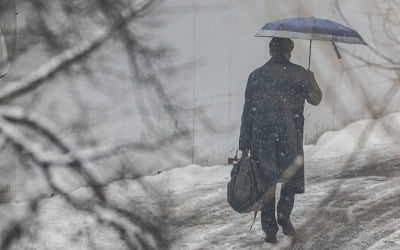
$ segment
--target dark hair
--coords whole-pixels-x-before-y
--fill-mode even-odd
[[[294,44],[292,40],[288,38],[283,38],[275,37],[273,38],[272,38],[269,44],[269,50],[270,48],[271,53],[281,55],[292,51],[294,47]]]

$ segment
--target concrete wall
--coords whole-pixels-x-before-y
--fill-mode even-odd
[[[139,102],[145,102],[155,112],[150,112],[151,118],[160,127],[175,129],[185,123],[194,130],[193,140],[181,142],[179,146],[194,152],[193,162],[203,164],[221,164],[237,150],[241,114],[244,100],[244,91],[249,72],[268,61],[268,38],[254,38],[255,33],[267,22],[289,17],[310,16],[329,19],[345,24],[336,10],[335,0],[283,0],[279,1],[265,0],[167,0],[148,19],[157,21],[161,26],[143,31],[154,38],[148,41],[171,45],[174,51],[167,64],[177,67],[177,74],[165,77],[164,85],[168,91],[185,99],[182,106],[188,110],[195,108],[195,112],[181,113],[181,120],[163,125],[165,118],[159,113],[156,102],[152,102],[155,95],[145,95],[146,91],[132,88],[129,76],[129,65],[124,55],[124,48],[111,41],[89,59],[97,75],[93,82],[109,89],[106,93],[96,93],[86,78],[81,76],[63,75],[50,80],[58,84],[49,84],[41,89],[41,103],[37,109],[44,112],[59,124],[69,124],[71,120],[78,119],[81,112],[72,108],[77,96],[90,107],[86,118],[94,127],[91,135],[106,142],[124,140],[146,140],[146,125],[139,117],[141,113]],[[313,42],[311,66],[323,91],[323,102],[317,107],[306,105],[305,144],[314,143],[324,131],[339,129],[352,121],[371,117],[370,109],[383,114],[399,110],[400,99],[397,91],[390,90],[396,82],[394,72],[384,72],[361,66],[360,62],[344,53],[342,59],[338,60],[330,42]],[[377,4],[378,0],[359,0],[347,1],[341,0],[343,14],[367,42],[389,56],[398,55],[398,47],[389,47],[390,41],[385,38],[382,21]],[[34,70],[51,57],[40,44],[29,49],[15,64],[11,73],[18,76]],[[292,61],[306,67],[308,63],[309,41],[294,40],[295,44]],[[363,56],[374,62],[380,62],[366,46],[338,44],[339,49],[343,48]],[[165,166],[163,159],[159,160],[152,154],[143,160],[153,167]],[[23,14],[30,11],[19,6],[19,26],[29,25]],[[184,165],[192,162],[192,155],[188,154],[171,165]],[[202,113],[206,115],[217,129],[211,130],[204,125]],[[393,101],[389,103],[386,95],[390,91]],[[68,91],[71,86],[76,87],[78,91]],[[95,29],[83,26],[94,33]],[[23,33],[19,38],[24,40]]]
[[[336,1],[325,1],[311,0],[295,1],[287,0],[279,1],[251,0],[247,1],[233,0],[229,1],[193,0],[189,1],[173,0],[164,5],[160,13],[166,22],[158,36],[175,48],[180,62],[192,62],[193,66],[181,73],[178,81],[182,81],[187,89],[187,97],[192,100],[192,105],[197,108],[202,107],[210,119],[216,123],[219,129],[217,133],[207,132],[196,117],[187,117],[194,120],[196,161],[206,164],[222,163],[237,149],[240,120],[244,98],[244,90],[248,75],[253,69],[261,65],[268,59],[267,38],[255,38],[254,34],[267,22],[289,17],[307,17],[311,16],[330,19],[345,24],[336,10]],[[368,67],[360,67],[360,62],[343,53],[343,58],[338,60],[330,42],[315,41],[312,48],[311,70],[315,72],[316,77],[321,86],[324,96],[322,103],[318,107],[306,106],[305,144],[315,143],[319,136],[326,131],[339,129],[352,121],[371,117],[370,109],[383,113],[398,110],[399,105],[398,97],[388,106],[385,95],[393,85],[393,81]],[[375,47],[381,46],[380,42],[384,40],[380,15],[372,14],[371,10],[377,10],[376,1],[357,0],[355,1],[339,1],[344,15],[365,40]],[[306,67],[308,62],[309,41],[296,40],[292,61]],[[339,48],[347,49],[372,60],[376,60],[366,46],[338,44]]]

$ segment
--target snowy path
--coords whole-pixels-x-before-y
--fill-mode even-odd
[[[307,170],[308,175],[305,194],[297,196],[293,217],[293,222],[297,226],[299,238],[292,248],[301,249],[400,249],[400,213],[398,209],[400,202],[399,152],[397,147],[374,147],[353,158],[345,171],[340,171],[347,163],[347,157],[342,155],[328,159],[318,159],[307,162]],[[250,233],[249,229],[252,219],[252,214],[241,215],[234,212],[226,203],[226,188],[230,167],[199,168],[196,170],[199,179],[208,172],[215,181],[211,184],[194,183],[188,190],[181,186],[180,192],[173,195],[172,210],[170,216],[172,231],[176,239],[173,249],[283,249],[290,244],[290,240],[280,232],[278,236],[280,244],[273,246],[264,243],[259,218]],[[395,165],[392,159],[397,159]]]
[[[190,166],[166,171],[158,175],[145,177],[135,181],[129,180],[115,182],[104,188],[105,193],[113,204],[128,210],[143,208],[147,216],[151,217],[152,213],[162,215],[167,223],[168,236],[173,240],[171,249],[317,249],[400,249],[400,148],[394,144],[370,146],[355,156],[339,152],[324,158],[312,147],[306,150],[306,193],[297,196],[292,218],[294,224],[298,230],[297,241],[290,247],[291,241],[279,231],[278,235],[279,245],[264,244],[259,215],[251,232],[249,231],[253,214],[239,214],[233,211],[226,202],[226,185],[229,180],[231,166],[216,166],[210,167]],[[57,197],[42,200],[39,206],[39,213],[31,223],[31,230],[11,249],[89,249],[93,243],[97,249],[125,249],[115,231],[98,224],[94,218],[86,213],[76,211],[68,205],[62,197]],[[24,211],[25,203],[0,205],[0,214],[7,215],[2,217],[2,228],[12,216],[9,209],[14,209],[15,215]],[[92,195],[87,188],[81,188],[71,193],[76,197],[83,199],[91,199]],[[143,183],[150,185],[144,189]],[[154,192],[149,194],[149,186]]]

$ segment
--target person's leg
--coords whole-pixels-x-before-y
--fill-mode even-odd
[[[277,242],[276,235],[278,230],[278,226],[276,221],[275,212],[275,188],[277,180],[276,175],[276,164],[275,141],[275,137],[270,126],[261,126],[253,131],[253,137],[251,151],[252,157],[259,162],[260,167],[263,171],[263,176],[262,176],[266,186],[269,186],[270,190],[269,193],[271,193],[270,197],[265,201],[261,210],[261,220],[262,228],[266,235],[265,240],[266,242],[273,243]]]
[[[278,216],[278,220],[283,223],[289,221],[290,219],[290,215],[294,206],[295,194],[289,186],[282,184],[281,192],[280,194],[280,198],[277,206]]]
[[[270,243],[276,242],[276,236],[278,229],[277,220],[276,222],[275,213],[275,186],[272,186],[273,190],[273,194],[264,204],[261,210],[261,220],[262,228],[266,235],[266,240],[268,242],[272,242]]]
[[[277,206],[277,210],[278,224],[282,226],[284,234],[292,236],[295,235],[295,230],[292,224],[291,225],[290,217],[294,204],[295,197],[295,193],[293,189],[288,185],[286,185],[282,184],[281,192],[279,201]]]

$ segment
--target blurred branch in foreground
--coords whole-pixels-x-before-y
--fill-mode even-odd
[[[107,183],[98,176],[100,162],[109,164],[108,159],[117,159],[121,165],[130,164],[118,178],[114,176],[112,180],[141,176],[138,166],[126,153],[133,155],[143,152],[151,154],[169,147],[171,141],[179,141],[190,137],[190,131],[180,117],[191,111],[176,103],[166,89],[160,77],[169,54],[169,48],[148,43],[148,37],[141,34],[145,22],[151,23],[151,12],[163,1],[149,0],[132,2],[123,0],[59,1],[44,3],[36,1],[26,0],[20,3],[30,11],[30,27],[22,27],[22,33],[35,44],[43,44],[47,51],[51,56],[50,60],[28,74],[2,84],[0,91],[0,131],[7,145],[11,145],[18,150],[15,156],[23,160],[24,167],[40,170],[42,179],[56,197],[60,197],[72,211],[92,217],[101,228],[111,228],[120,240],[118,249],[167,249],[170,243],[165,215],[165,202],[153,188],[140,180],[141,187],[160,212],[156,213],[140,209],[140,203],[123,206],[108,195],[104,188]],[[88,82],[93,81],[92,90],[106,96],[113,91],[118,92],[121,81],[111,82],[107,89],[96,83],[97,66],[92,64],[94,58],[104,52],[103,48],[110,43],[124,50],[124,57],[117,60],[122,64],[129,63],[128,72],[115,74],[121,79],[129,75],[131,94],[129,98],[139,111],[138,117],[150,138],[142,140],[129,140],[123,143],[106,142],[97,136],[94,144],[79,145],[73,136],[68,138],[59,132],[63,130],[58,121],[48,118],[46,113],[50,108],[44,110],[35,110],[29,103],[39,106],[42,100],[34,100],[39,96],[44,100],[45,86],[51,87],[53,95],[62,79],[81,74]],[[40,215],[41,201],[47,197],[39,194],[26,202],[26,211],[11,218],[8,224],[2,230],[1,249],[14,249],[20,247],[28,240],[31,245],[37,240],[34,235],[41,231]],[[157,106],[167,121],[176,125],[176,131],[158,125],[150,118],[155,108],[145,105],[143,91],[150,93],[152,104]],[[82,197],[70,192],[65,183],[77,181],[81,181],[80,186],[84,186],[91,195]],[[90,248],[96,249],[96,240],[91,239],[93,233],[88,225],[85,233],[78,232],[79,238],[86,238]],[[189,154],[186,148],[175,150],[176,155],[164,158],[168,162],[173,156]],[[20,57],[30,48],[24,40],[21,44]],[[199,113],[199,118],[212,130],[210,122]],[[80,119],[89,119],[84,116],[89,112],[80,112]],[[82,103],[74,103],[80,111]],[[91,130],[91,126],[83,126],[83,129]],[[109,165],[108,170],[112,171],[115,166]],[[120,92],[125,93],[127,88],[121,88]],[[56,171],[66,171],[64,176]],[[75,91],[75,96],[83,91]],[[86,137],[82,131],[81,136]]]

